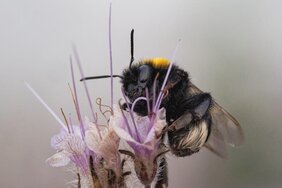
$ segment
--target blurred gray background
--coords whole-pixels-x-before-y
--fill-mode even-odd
[[[266,0],[152,0],[113,0],[112,23],[114,73],[121,73],[122,69],[128,66],[130,54],[129,35],[131,28],[135,28],[135,59],[159,56],[170,58],[178,39],[183,39],[176,57],[177,63],[191,74],[192,81],[205,91],[211,92],[215,99],[240,121],[245,133],[246,141],[243,147],[230,150],[229,160],[222,160],[205,149],[198,154],[185,158],[169,157],[169,169],[170,187],[186,188],[266,188],[277,188],[282,186],[282,153],[281,149],[282,135],[281,123],[282,117],[282,89],[281,85],[282,75],[282,1]],[[24,86],[24,80],[28,81],[58,114],[60,106],[68,113],[74,111],[67,83],[71,81],[68,61],[72,43],[76,43],[86,75],[99,75],[109,73],[108,38],[108,14],[109,2],[105,0],[0,0],[0,88],[0,149],[0,187],[15,188],[21,187],[32,188],[67,187],[67,183],[74,178],[63,168],[51,168],[44,161],[55,152],[50,146],[50,137],[60,130],[60,126]],[[89,82],[92,98],[101,97],[109,104],[110,80],[99,80]],[[89,114],[83,88],[79,86],[79,95],[84,113]],[[120,98],[120,82],[115,79],[115,102]]]

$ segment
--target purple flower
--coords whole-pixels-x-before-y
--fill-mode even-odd
[[[81,173],[85,176],[89,175],[90,172],[87,157],[88,157],[87,152],[86,145],[82,139],[80,133],[79,129],[77,126],[73,126],[75,131],[70,133],[64,130],[64,129],[60,131],[60,133],[52,137],[51,142],[52,147],[56,149],[57,153],[52,156],[45,161],[50,165],[54,167],[60,167],[68,165],[70,161],[71,162],[78,168]]]
[[[108,127],[106,127],[100,128],[100,132],[101,138],[100,137],[95,124],[89,121],[86,123],[89,127],[85,134],[85,142],[88,148],[92,151],[97,155],[103,158],[103,162],[104,168],[108,169],[112,169],[118,177],[121,176],[121,163],[120,154],[118,151],[120,139],[116,133],[114,131],[110,123]]]
[[[151,116],[143,116],[145,117],[140,116],[135,113],[134,112],[132,117],[130,112],[121,110],[119,107],[115,106],[114,109],[114,115],[110,118],[110,123],[115,131],[121,139],[125,140],[132,148],[135,152],[135,154],[142,155],[150,155],[154,150],[158,148],[158,146],[162,132],[162,130],[166,125],[165,113],[165,109],[163,108],[156,113],[158,114]]]
[[[164,108],[158,110],[156,114],[150,114],[152,115],[142,117],[133,112],[124,111],[116,106],[114,108],[114,115],[110,118],[110,123],[118,136],[127,142],[129,146],[133,149],[134,153],[129,152],[131,151],[120,150],[121,153],[126,154],[132,157],[134,161],[134,165],[136,174],[139,179],[144,186],[150,185],[154,178],[156,174],[157,170],[157,159],[163,151],[161,147],[160,148],[162,131],[166,125],[165,110]]]

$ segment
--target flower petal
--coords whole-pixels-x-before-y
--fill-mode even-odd
[[[119,122],[121,121],[116,121],[116,119],[112,119],[111,117],[112,124],[111,122],[112,127],[116,133],[120,138],[125,140],[125,141],[134,143],[138,144],[128,132],[124,129],[123,129],[121,124],[124,124]]]
[[[128,142],[129,145],[135,150],[153,150],[159,145],[157,144],[159,141],[161,132],[166,125],[166,121],[165,110],[164,108],[158,111],[157,115],[154,117],[143,116],[138,116],[135,112],[134,116],[134,119],[137,125],[137,129],[140,140],[135,139],[137,135],[131,132],[134,132],[132,121],[130,121],[130,116],[129,112],[123,110],[124,116],[120,115],[122,114],[121,109],[117,108],[114,109],[114,114],[110,119],[110,124],[118,136]],[[128,129],[128,126],[126,125],[127,121],[129,125],[129,128],[132,128],[130,132]]]
[[[70,158],[69,158],[67,153],[62,151],[63,152],[58,152],[46,160],[46,161],[50,166],[55,167],[60,167],[65,166],[70,162]]]
[[[165,114],[166,112],[164,108],[163,108],[159,110],[157,115],[155,119],[154,118],[153,126],[149,133],[148,134],[146,139],[144,143],[146,144],[147,143],[158,140],[158,139],[160,136],[163,129],[166,125],[166,118]]]
[[[67,139],[63,141],[61,146],[64,151],[70,154],[75,155],[84,155],[84,153],[86,146],[84,142],[80,136],[71,134],[69,135],[68,135]]]
[[[65,129],[62,128],[60,132],[61,133],[59,133],[55,135],[51,138],[51,146],[56,150],[61,150],[62,148],[60,147],[62,143],[66,138],[67,137],[67,133]]]
[[[87,130],[85,134],[85,142],[88,148],[91,150],[95,152],[97,152],[97,151],[99,147],[100,141],[99,136],[97,132],[97,131],[94,130],[96,129],[89,129],[91,130]]]

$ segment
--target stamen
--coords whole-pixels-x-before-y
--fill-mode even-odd
[[[146,95],[147,105],[148,115],[151,114],[150,103],[149,92],[147,86],[145,90],[146,91]]]
[[[138,101],[145,100],[147,103],[147,98],[145,97],[138,97],[133,103],[130,110],[133,114],[134,108],[135,106]]]
[[[100,138],[102,141],[102,138],[99,127],[97,125],[97,117],[96,117],[93,109],[92,102],[89,92],[86,82],[87,81],[83,81],[84,86],[88,101],[91,111],[93,119],[94,123],[95,121],[96,128],[98,132]],[[78,65],[81,76],[82,77],[84,77],[84,75],[80,60],[76,49],[74,45],[73,48],[73,49],[77,64]],[[77,99],[76,100],[77,102]]]
[[[70,112],[68,118],[69,116],[69,121],[70,125],[71,133],[74,133],[73,125],[71,115],[71,113]]]
[[[109,108],[109,110],[106,110],[112,112],[113,111],[111,107],[107,105],[103,104],[102,103],[102,99],[101,98],[97,98],[96,100],[96,104],[99,105],[100,109],[102,107]]]
[[[91,111],[93,118],[93,120],[96,124],[97,122],[97,117],[95,115],[93,108],[92,102],[89,91],[87,85],[87,84],[84,80],[83,82],[84,86],[88,101]],[[83,76],[84,78],[84,75],[82,67],[79,56],[77,52],[76,48],[73,44],[73,50],[76,61],[82,78]]]
[[[80,129],[82,137],[84,140],[85,134],[85,130],[83,122],[81,116],[79,105],[76,89],[76,87],[74,75],[72,60],[71,56],[70,58],[70,62],[71,72],[73,87],[74,91],[75,104],[75,108],[78,116],[78,118],[80,125],[81,129]]]
[[[55,113],[47,104],[36,92],[26,81],[25,84],[32,93],[39,101],[51,114],[58,122],[67,132],[67,128],[66,126]]]
[[[154,111],[155,113],[157,109],[158,110],[161,104],[162,99],[164,94],[163,91],[168,79],[169,75],[171,71],[172,66],[173,66],[176,53],[178,49],[179,45],[181,41],[180,39],[179,39],[175,49],[172,56],[169,67],[166,74],[164,81],[162,85],[160,93],[159,93],[155,108],[154,107]]]
[[[111,31],[111,17],[112,11],[111,6],[112,8],[112,2],[110,2],[109,13],[109,49],[110,63],[110,67],[111,83],[111,108],[113,108],[113,68],[112,53],[112,46]]]
[[[97,103],[100,112],[107,121],[109,121],[109,120],[105,114],[108,112],[109,112],[112,116],[113,112],[110,106],[106,105],[103,105],[102,103],[102,99],[101,98],[97,98],[96,101],[96,105]],[[102,107],[106,107],[110,109],[111,110],[106,110],[104,111],[103,112]]]
[[[69,134],[70,132],[70,130],[69,125],[64,112],[62,108],[60,108],[62,114],[64,118],[66,125],[68,129]]]
[[[153,107],[151,108],[154,108],[156,104],[156,86],[157,80],[159,76],[159,71],[155,77],[153,85]]]
[[[71,87],[69,83],[68,84],[69,90],[70,90],[73,102],[75,107],[76,107],[77,104],[76,103],[74,95]],[[77,115],[78,120],[79,118],[78,113],[76,113]],[[72,126],[72,123],[71,124]]]
[[[125,123],[127,127],[128,131],[130,135],[133,135],[130,127],[127,119],[125,116],[123,111],[121,107],[122,105],[121,104],[121,100],[120,98],[119,103],[120,108],[124,121],[125,119]]]
[[[129,110],[130,115],[131,117],[132,123],[133,123],[137,138],[138,142],[142,142],[141,141],[138,130],[137,129],[136,122],[135,122],[132,110]],[[127,105],[128,109],[130,109],[129,103],[125,95],[124,88],[122,88],[122,93]]]

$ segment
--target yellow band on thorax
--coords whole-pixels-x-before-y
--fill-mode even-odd
[[[146,59],[142,62],[146,63],[150,63],[154,68],[166,68],[168,67],[170,63],[168,59],[160,57],[156,57],[158,58]]]

